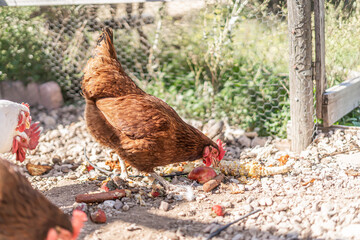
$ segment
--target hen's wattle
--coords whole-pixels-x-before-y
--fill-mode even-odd
[[[37,146],[41,130],[39,123],[35,123],[31,124],[31,119],[29,105],[24,103],[21,104],[14,102],[6,100],[0,100],[0,153],[6,153],[11,151],[16,154],[16,160],[22,161],[25,159],[26,149],[33,149]]]

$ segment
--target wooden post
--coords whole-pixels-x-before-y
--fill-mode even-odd
[[[314,117],[312,71],[312,57],[311,6],[311,1],[305,0],[288,0],[288,20],[289,28],[290,50],[289,72],[290,84],[290,99],[291,123],[291,140],[292,144],[291,149],[296,152],[300,152],[306,148],[311,143],[314,129]]]
[[[318,119],[323,119],[322,110],[323,99],[323,95],[327,87],[325,71],[325,19],[325,15],[324,0],[314,0],[314,10],[315,32],[315,70],[316,92],[316,115]]]

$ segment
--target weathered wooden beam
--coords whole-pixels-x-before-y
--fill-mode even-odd
[[[291,125],[292,151],[300,152],[306,148],[311,143],[314,129],[314,118],[312,68],[312,46],[311,15],[311,1],[305,0],[288,0],[288,16],[290,47],[289,76],[290,80],[290,107],[292,126]]]
[[[41,6],[62,5],[73,5],[94,4],[110,4],[125,3],[146,2],[157,2],[155,1],[161,2],[170,1],[172,0],[0,0],[0,6]]]
[[[322,101],[323,103],[322,96],[325,91],[327,83],[326,84],[325,65],[325,13],[324,0],[314,0],[314,10],[315,32],[315,70],[316,92],[316,115],[318,119],[322,119]]]
[[[352,79],[345,81],[331,88],[327,89],[323,95],[323,105],[322,109],[323,115],[323,123],[325,127],[328,127],[355,108],[359,106],[360,100],[360,76]]]
[[[346,131],[351,132],[360,132],[360,127],[350,126],[337,125],[333,125],[329,127],[325,127],[324,125],[319,124],[317,125],[316,126],[317,130],[318,130],[324,133],[327,133],[331,131],[334,132],[338,130]]]

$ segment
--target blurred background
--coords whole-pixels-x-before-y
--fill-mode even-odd
[[[24,7],[0,7],[0,96],[5,94],[8,82],[21,82],[26,90],[30,83],[39,83],[56,82],[60,87],[65,104],[83,104],[80,87],[82,69],[91,55],[91,51],[103,26],[111,26],[114,31],[114,42],[120,62],[134,81],[147,92],[164,100],[185,118],[206,122],[211,119],[224,120],[230,125],[249,131],[255,131],[261,136],[273,136],[286,137],[286,127],[290,114],[288,69],[289,47],[286,0],[255,0],[249,1],[229,0],[193,1],[149,2],[97,5],[44,6]],[[326,36],[326,73],[329,87],[360,74],[360,5],[354,0],[334,0],[326,2],[325,28]],[[336,123],[344,125],[360,126],[360,112],[359,107]]]

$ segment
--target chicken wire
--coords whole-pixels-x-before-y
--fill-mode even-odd
[[[336,1],[325,2],[325,60],[326,68],[327,88],[329,88],[351,79],[360,77],[360,66],[359,62],[360,56],[360,42],[359,38],[360,30],[360,5],[358,1],[354,0],[338,0]],[[337,122],[336,124],[355,126],[360,127],[360,108],[358,107]]]
[[[190,1],[156,2],[101,5],[55,6],[25,8],[21,6],[15,10],[31,11],[26,18],[15,22],[13,18],[5,18],[5,24],[24,24],[23,21],[32,22],[31,28],[25,31],[33,31],[35,36],[33,40],[41,42],[41,53],[38,57],[42,65],[36,67],[44,69],[36,76],[29,70],[29,80],[45,81],[54,80],[60,84],[66,101],[79,102],[83,101],[80,86],[82,70],[90,56],[102,27],[109,26],[114,29],[114,44],[120,61],[128,74],[144,90],[164,100],[176,109],[183,117],[207,121],[211,119],[226,119],[232,125],[237,125],[248,131],[256,131],[261,135],[273,135],[286,136],[286,125],[290,116],[288,69],[288,52],[289,46],[286,9],[274,3],[282,1],[212,1]]]

